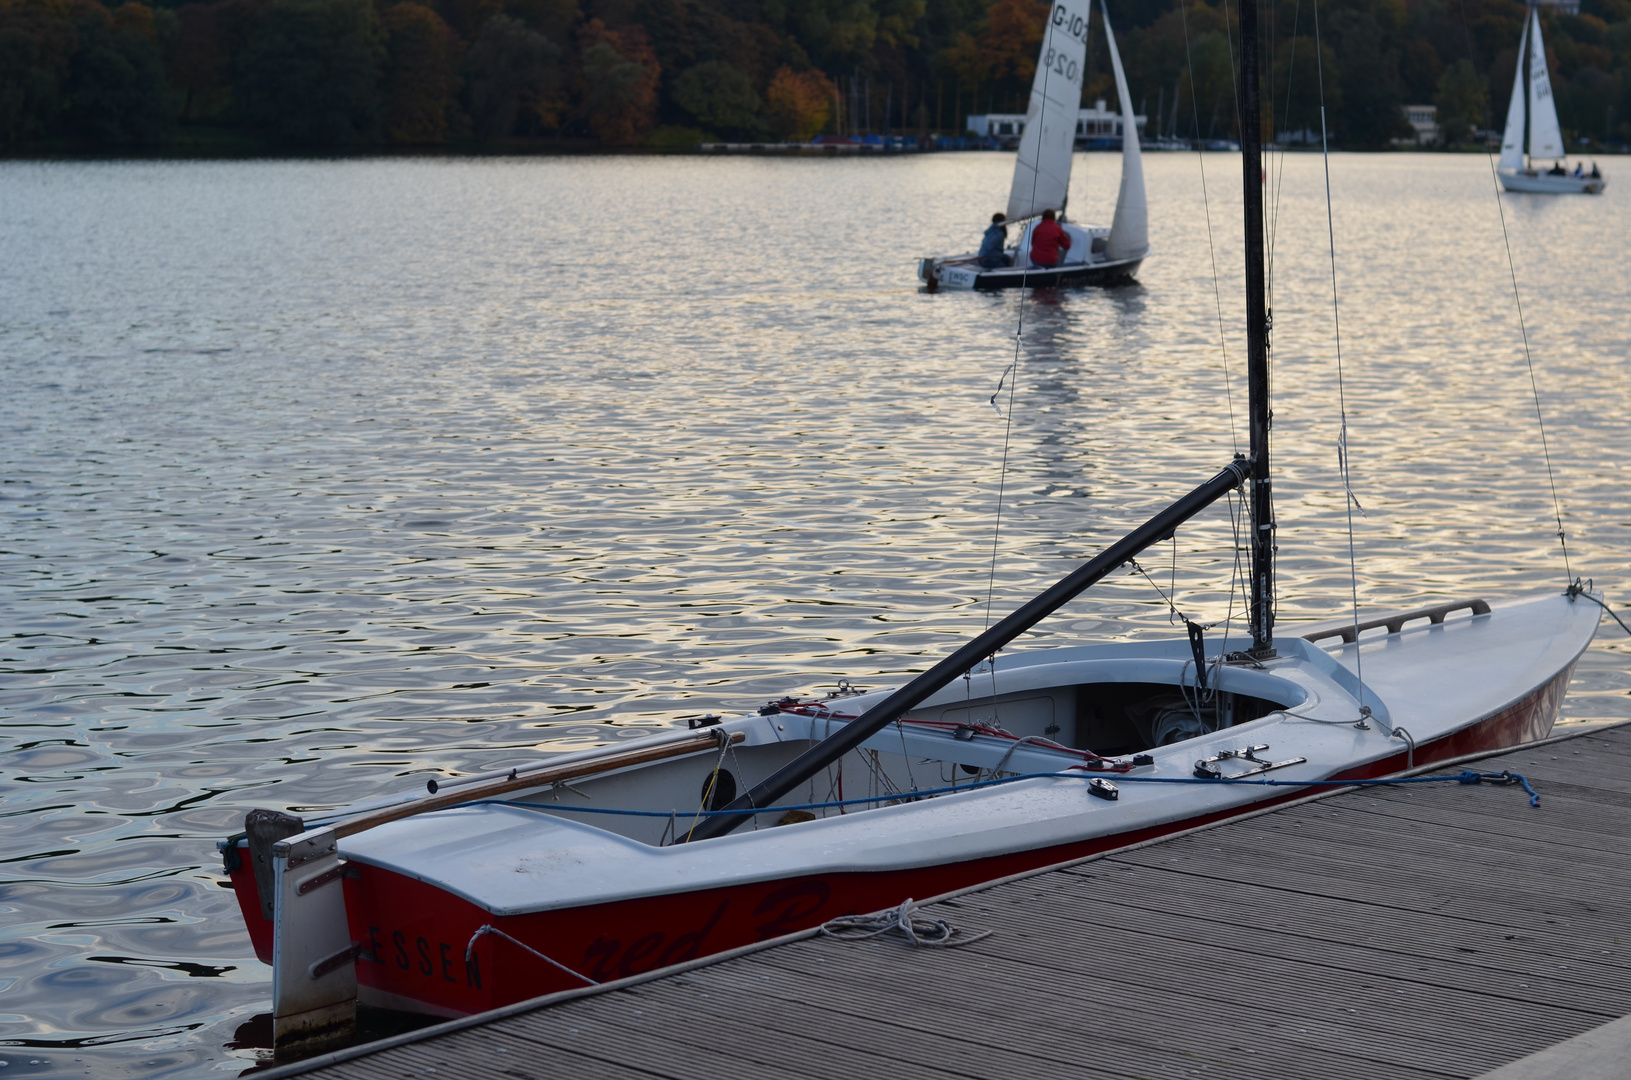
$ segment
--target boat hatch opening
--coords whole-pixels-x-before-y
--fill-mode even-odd
[[[982,728],[995,728],[1023,738],[1037,737],[1108,757],[1118,757],[1145,751],[1248,722],[1298,704],[1219,689],[1202,693],[1196,687],[1154,682],[1103,682],[1041,688],[921,710],[910,715],[912,719]]]
[[[1220,690],[1206,695],[1193,688],[1141,683],[1088,684],[1077,688],[1076,728],[1082,747],[1109,756],[1121,756],[1175,743],[1210,732],[1256,720],[1288,706],[1260,697]]]

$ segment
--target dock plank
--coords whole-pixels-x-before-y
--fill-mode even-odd
[[[1621,725],[1490,756],[1467,768],[1523,773],[1542,794],[1536,809],[1519,788],[1452,784],[1351,789],[941,899],[924,912],[991,937],[954,949],[915,949],[891,937],[862,942],[806,937],[585,993],[559,995],[523,1010],[451,1024],[267,1073],[330,1080],[419,1080],[452,1075],[699,1080],[746,1076],[815,1080],[905,1076],[957,1080],[991,1077],[1206,1080],[1455,1080],[1476,1077],[1631,1014],[1631,919],[1631,727]]]

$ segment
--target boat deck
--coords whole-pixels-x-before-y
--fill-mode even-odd
[[[1580,732],[1482,758],[1472,768],[1525,774],[1542,797],[1535,809],[1520,788],[1447,783],[1345,790],[957,894],[921,911],[985,938],[957,948],[914,948],[894,935],[860,943],[802,934],[615,984],[557,995],[259,1074],[340,1079],[498,1074],[525,1077],[1026,1077],[1411,1078],[1477,1077],[1502,1067],[1501,1080],[1557,1075],[1596,1076],[1590,1062],[1631,1059],[1631,1025],[1606,1026],[1631,1011],[1631,725]]]

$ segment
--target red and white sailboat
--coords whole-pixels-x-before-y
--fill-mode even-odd
[[[281,1051],[349,1035],[358,1002],[442,1016],[469,1014],[549,992],[628,976],[802,928],[1239,814],[1304,789],[1256,783],[1366,778],[1547,735],[1576,661],[1593,636],[1601,607],[1577,589],[1503,604],[1471,600],[1287,638],[1274,635],[1266,316],[1264,301],[1255,0],[1243,0],[1240,18],[1251,451],[913,681],[895,690],[769,703],[755,713],[621,745],[541,758],[535,768],[454,781],[306,821],[277,811],[251,811],[244,832],[220,845],[258,955],[273,967],[275,1041]],[[1248,491],[1252,526],[1249,634],[1145,643],[1040,648],[994,656],[1019,634],[1237,488]]]
[[[1106,6],[1103,23],[1121,115],[1121,179],[1111,226],[1103,227],[1062,224],[1070,243],[1054,266],[1040,266],[1031,261],[1031,239],[1044,211],[1063,212],[1068,201],[1078,119],[1086,67],[1091,9],[1091,0],[1054,0],[1045,30],[1015,164],[1005,216],[1007,223],[1021,227],[1017,245],[1004,254],[1005,265],[986,267],[974,253],[920,259],[917,273],[929,290],[987,290],[1082,285],[1112,285],[1132,281],[1149,252],[1147,204],[1137,120]]]

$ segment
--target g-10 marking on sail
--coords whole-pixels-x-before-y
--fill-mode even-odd
[[[1109,285],[1132,280],[1149,249],[1147,212],[1136,116],[1107,14],[1103,25],[1121,114],[1121,181],[1111,228],[1084,227],[1066,219],[1074,144],[1090,29],[1088,0],[1057,0],[1048,19],[1033,81],[1029,108],[1018,147],[1005,215],[1008,223],[1022,226],[1017,245],[991,266],[974,254],[926,258],[919,263],[919,276],[930,289],[991,289],[1082,284]],[[1049,210],[1055,211],[1071,243],[1056,266],[1041,266],[1030,261],[1030,237],[1038,216]]]
[[[1056,5],[1053,12],[1052,25],[1063,29],[1073,37],[1085,45],[1087,40],[1087,18],[1085,13],[1080,15],[1072,13],[1062,3]]]
[[[1085,56],[1088,32],[1088,21],[1085,13],[1078,15],[1068,9],[1063,2],[1055,5],[1051,19],[1041,67],[1079,86],[1083,67],[1077,56]],[[1059,48],[1052,43],[1055,29],[1066,33],[1078,43],[1080,47]]]

